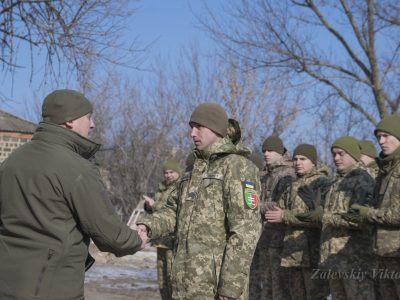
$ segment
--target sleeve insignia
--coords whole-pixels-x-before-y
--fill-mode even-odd
[[[258,203],[258,197],[255,188],[255,184],[251,182],[247,181],[244,181],[243,184],[243,188],[244,198],[245,208],[251,209],[255,209],[257,207]]]

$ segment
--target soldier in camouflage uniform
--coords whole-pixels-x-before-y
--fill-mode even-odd
[[[304,213],[296,216],[303,221],[322,222],[320,257],[320,269],[313,274],[313,278],[329,278],[330,291],[334,300],[350,299],[375,300],[375,292],[372,272],[375,267],[371,236],[374,229],[370,226],[360,225],[344,220],[340,215],[346,213],[352,204],[372,205],[374,180],[359,162],[361,154],[358,142],[354,137],[346,136],[338,139],[334,142],[331,148],[333,159],[337,169],[336,180],[327,193],[322,209],[318,209],[310,213]]]
[[[258,201],[260,190],[257,167],[246,158],[251,152],[240,143],[240,131],[228,136],[228,119],[222,107],[213,103],[203,103],[194,110],[190,119],[191,135],[196,148],[194,152],[196,158],[192,169],[186,172],[178,182],[176,190],[170,195],[164,208],[144,218],[138,226],[138,230],[146,230],[153,239],[175,231],[177,247],[172,269],[172,298],[197,300],[206,299],[248,299],[248,282],[249,268],[261,227]]]
[[[378,174],[379,168],[376,161],[377,156],[377,152],[375,147],[372,141],[367,140],[363,140],[359,142],[359,144],[361,151],[361,156],[360,160],[364,165],[369,173],[373,178],[376,178]]]
[[[171,282],[171,276],[173,253],[174,239],[170,236],[152,242],[157,249],[157,269],[158,283],[162,300],[170,300],[172,295]],[[178,162],[172,161],[168,161],[163,164],[163,171],[164,181],[161,182],[155,195],[154,199],[145,195],[144,196],[145,204],[144,208],[147,213],[151,214],[159,210],[166,205],[167,199],[175,187],[175,184],[179,177],[181,172],[181,168]]]
[[[290,295],[292,299],[301,300],[318,300],[325,299],[329,293],[328,281],[324,280],[312,279],[313,269],[317,269],[319,258],[320,225],[316,223],[304,222],[298,220],[295,216],[296,214],[314,210],[316,206],[320,205],[319,201],[314,196],[320,194],[329,184],[327,166],[317,167],[317,152],[314,146],[309,144],[299,144],[294,151],[293,158],[297,179],[290,185],[286,189],[278,201],[278,209],[266,212],[266,220],[270,223],[281,223],[286,224],[283,248],[281,255],[281,266],[289,269]]]
[[[270,224],[265,221],[265,214],[268,209],[275,209],[275,205],[280,195],[288,184],[294,179],[295,175],[291,159],[280,138],[275,136],[270,136],[263,143],[262,150],[266,164],[261,177],[262,189],[262,195],[261,199],[262,203],[261,210],[262,217],[264,221],[263,231],[257,245],[256,251],[252,262],[250,276],[250,300],[267,299],[286,300],[289,296],[289,290],[288,271],[280,266],[281,261],[280,256],[283,246],[284,228],[282,224]]]
[[[375,135],[382,150],[378,158],[379,172],[374,196],[375,200],[374,208],[366,207],[359,205],[352,205],[348,215],[344,217],[349,220],[361,223],[374,224],[376,228],[374,238],[374,248],[378,261],[378,268],[374,275],[379,284],[377,299],[387,300],[392,299],[400,299],[400,180],[400,118],[397,114],[383,118],[378,124],[375,131]]]

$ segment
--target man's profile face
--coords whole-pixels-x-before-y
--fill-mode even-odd
[[[267,165],[271,165],[279,161],[282,157],[283,156],[279,153],[275,151],[270,150],[266,150],[264,153],[264,159]]]
[[[400,141],[395,137],[386,132],[382,131],[377,131],[376,136],[376,137],[381,148],[383,154],[385,155],[389,155],[393,153],[400,145]]]
[[[332,148],[332,157],[336,167],[338,171],[346,170],[348,168],[356,164],[357,163],[355,159],[345,151],[343,149],[339,148]]]
[[[195,146],[198,150],[203,150],[215,143],[221,139],[218,135],[208,128],[203,126],[196,123],[191,123],[192,130],[191,132],[191,136]]]
[[[164,174],[164,178],[167,183],[170,183],[176,181],[179,177],[179,173],[173,170],[165,170],[163,176]]]
[[[89,113],[81,117],[70,122],[71,126],[71,130],[77,133],[86,138],[88,138],[90,130],[95,127],[92,117],[92,113]]]

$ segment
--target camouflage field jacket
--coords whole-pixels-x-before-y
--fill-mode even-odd
[[[368,206],[372,206],[373,192],[375,181],[359,163],[345,171],[337,174],[336,182],[332,186],[329,191],[323,204],[324,212],[322,223],[320,258],[320,267],[343,272],[354,269],[367,271],[373,268],[374,257],[372,247],[372,239],[373,227],[369,225],[361,225],[345,221],[339,214],[347,212],[351,205],[355,203]]]
[[[177,182],[173,182],[168,184],[164,181],[159,184],[159,186],[154,198],[155,201],[153,206],[149,207],[145,206],[145,208],[146,212],[150,214],[163,208],[166,204],[169,196],[175,188],[175,183]],[[173,233],[169,236],[165,237],[152,241],[152,245],[159,248],[164,248],[173,249],[174,245]]]
[[[377,183],[375,191],[375,205],[376,209],[370,210],[368,217],[369,222],[376,224],[375,245],[374,245],[376,253],[380,256],[389,257],[400,257],[400,152],[399,148],[394,154],[388,157],[378,159],[378,163],[380,167],[380,171],[377,179]]]
[[[218,294],[238,299],[247,299],[248,275],[252,258],[261,229],[261,222],[258,201],[260,190],[257,167],[246,158],[250,151],[226,137],[204,151],[195,151],[196,158],[192,170],[187,171],[178,182],[177,189],[170,195],[166,207],[144,218],[141,222],[151,229],[152,237],[158,237],[175,230],[177,247],[172,269],[172,299],[214,299]]]
[[[262,191],[261,202],[261,211],[262,217],[264,220],[265,207],[267,202],[277,202],[287,185],[285,182],[290,183],[295,177],[295,175],[292,161],[290,160],[288,156],[283,156],[281,160],[276,163],[265,168],[261,178]],[[264,222],[263,229],[259,242],[261,244],[266,247],[283,247],[284,227],[282,224],[273,224]]]
[[[285,225],[285,232],[283,248],[281,256],[281,266],[286,267],[316,267],[319,260],[319,250],[320,226],[314,223],[299,221],[295,216],[296,214],[306,212],[310,210],[306,204],[299,196],[297,192],[299,187],[306,186],[313,186],[315,191],[322,185],[326,185],[329,181],[327,176],[328,174],[328,168],[325,166],[321,168],[313,170],[306,174],[298,176],[296,180],[290,185],[282,195],[277,205],[284,210],[283,215],[283,222]]]

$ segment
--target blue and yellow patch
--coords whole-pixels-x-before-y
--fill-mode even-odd
[[[253,182],[245,181],[243,183],[243,188],[244,198],[245,208],[252,209],[253,209],[257,208],[258,202],[258,197],[255,189],[255,185]]]

